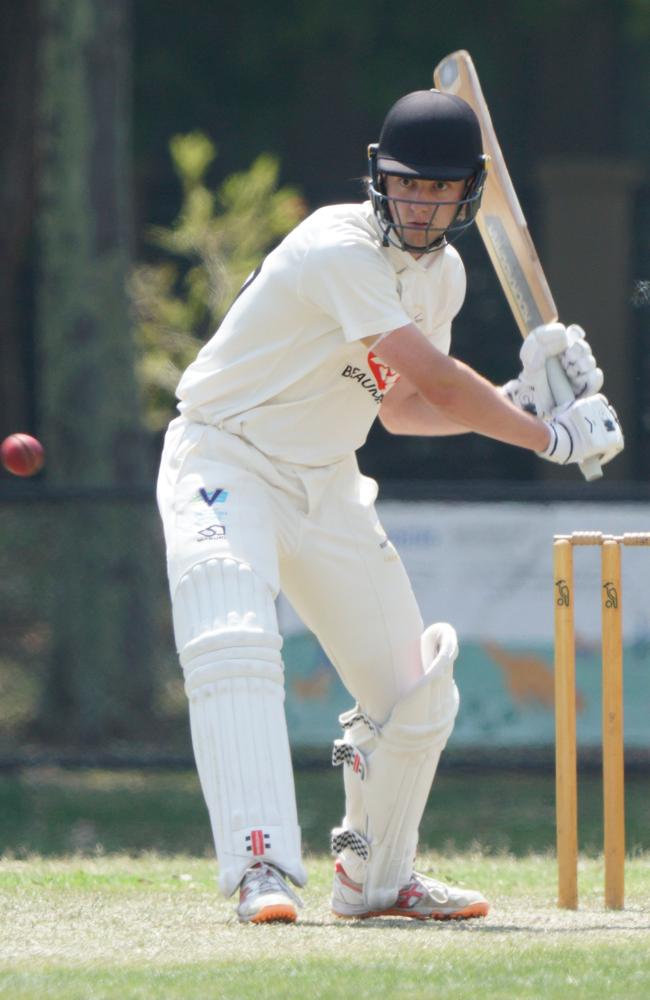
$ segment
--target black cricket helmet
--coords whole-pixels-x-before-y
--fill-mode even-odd
[[[461,98],[432,89],[412,92],[399,99],[388,111],[381,130],[379,142],[369,146],[370,183],[369,191],[374,211],[384,235],[384,244],[421,253],[435,251],[466,230],[473,222],[479,207],[486,178],[487,157],[483,153],[480,125],[472,108]],[[435,202],[427,227],[427,240],[424,246],[409,243],[408,227],[400,223],[399,204],[410,199],[387,198],[384,179],[387,174],[430,180],[466,180],[465,188],[461,199],[453,202]],[[452,221],[444,228],[434,226],[438,205],[453,204],[457,206]],[[391,202],[395,204],[395,211],[391,211]]]

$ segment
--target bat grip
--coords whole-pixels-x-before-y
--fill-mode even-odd
[[[574,395],[567,377],[557,357],[550,357],[546,363],[546,368],[549,385],[556,405],[560,406],[574,401]],[[590,482],[602,477],[603,473],[599,461],[595,456],[585,460],[579,467],[585,479]]]

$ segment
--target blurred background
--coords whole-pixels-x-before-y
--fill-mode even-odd
[[[277,0],[234,5],[215,0],[5,0],[1,7],[0,198],[0,437],[24,430],[43,440],[48,463],[29,481],[0,472],[0,760],[7,770],[35,762],[184,765],[191,760],[185,701],[171,635],[162,544],[153,495],[156,465],[178,375],[215,327],[246,275],[303,215],[326,203],[362,200],[366,145],[377,138],[386,108],[406,91],[431,86],[434,65],[452,49],[468,48],[474,59],[511,172],[564,320],[585,325],[626,431],[627,448],[594,486],[531,455],[473,435],[448,442],[390,438],[377,427],[360,455],[362,469],[379,480],[385,520],[401,547],[425,610],[458,624],[468,650],[466,704],[456,751],[505,749],[509,763],[552,752],[552,590],[550,544],[553,531],[650,528],[650,130],[650,0],[457,0],[448,4]],[[346,699],[322,652],[281,604],[286,640],[289,720],[297,763],[324,762]],[[499,384],[518,372],[519,336],[476,232],[458,244],[469,274],[468,299],[455,325],[453,351]],[[635,565],[631,582],[637,598],[626,643],[640,681],[633,696],[640,712],[648,708],[647,651],[650,640],[641,569]],[[597,614],[585,611],[580,669],[593,677],[597,661]],[[596,745],[594,682],[585,680],[585,747]],[[643,726],[634,738],[644,750]]]

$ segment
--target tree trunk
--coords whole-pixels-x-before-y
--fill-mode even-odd
[[[51,628],[52,655],[38,727],[39,734],[71,743],[96,744],[121,736],[143,734],[151,720],[150,509],[124,497],[146,481],[145,453],[134,370],[134,351],[126,292],[131,253],[130,159],[129,136],[130,100],[130,0],[42,0],[43,36],[39,108],[42,178],[39,224],[40,263],[37,299],[37,341],[39,376],[40,423],[46,448],[48,486],[81,488],[82,498],[61,503],[55,537],[42,541],[52,552]]]
[[[0,82],[0,209],[0,315],[3,319],[0,334],[0,439],[14,431],[33,431],[33,416],[29,405],[27,385],[31,351],[31,286],[29,265],[34,213],[34,151],[33,144],[37,34],[36,0],[24,0],[19,4],[5,4],[2,11],[3,25],[0,34],[0,60],[3,70]]]

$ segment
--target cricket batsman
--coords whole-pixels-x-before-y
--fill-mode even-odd
[[[275,600],[281,590],[322,646],[350,695],[352,708],[340,718],[342,733],[334,742],[333,763],[343,769],[346,814],[330,838],[335,859],[331,908],[347,919],[387,915],[429,919],[483,918],[489,907],[482,893],[445,884],[414,870],[418,830],[442,751],[452,731],[460,700],[452,673],[459,647],[452,624],[423,624],[406,572],[375,511],[377,484],[359,472],[355,456],[376,417],[393,434],[438,436],[475,432],[535,452],[544,460],[566,465],[595,456],[604,464],[624,447],[617,415],[600,391],[603,379],[581,328],[554,323],[534,330],[523,344],[521,374],[500,388],[449,354],[452,324],[466,294],[464,266],[452,243],[474,222],[486,177],[479,123],[469,105],[457,97],[426,89],[405,95],[388,110],[377,145],[371,145],[368,201],[320,208],[297,226],[249,277],[217,331],[182,376],[178,388],[179,410],[166,435],[158,483],[158,501],[164,527],[175,636],[187,693],[194,754],[213,833],[223,894],[238,894],[237,914],[243,922],[296,921],[300,902],[294,887],[306,884],[284,707],[284,676]],[[576,400],[555,411],[545,376],[546,359],[557,355],[570,381]]]

